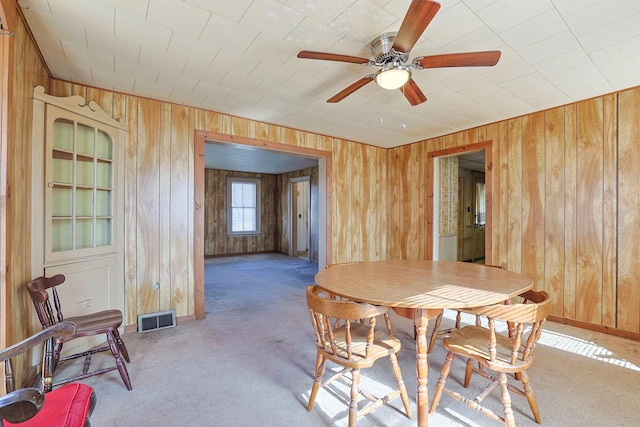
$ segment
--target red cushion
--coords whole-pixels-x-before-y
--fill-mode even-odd
[[[91,402],[92,388],[84,384],[76,383],[71,383],[45,394],[45,403],[41,410],[31,419],[19,424],[13,424],[5,421],[4,426],[29,427],[79,427],[84,426],[90,407]]]

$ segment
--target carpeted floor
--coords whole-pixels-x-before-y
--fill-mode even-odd
[[[93,427],[118,426],[303,426],[346,425],[348,390],[340,386],[320,390],[313,411],[305,411],[313,379],[315,351],[304,295],[304,285],[312,283],[318,266],[308,261],[276,254],[211,259],[206,261],[206,320],[183,323],[174,328],[143,333],[130,333],[123,336],[132,359],[128,367],[133,385],[133,391],[126,391],[116,371],[86,380],[94,388],[99,401],[90,422]],[[640,426],[640,343],[548,322],[537,352],[537,360],[529,372],[539,403],[544,426],[556,427],[587,426]],[[430,426],[490,426],[499,425],[444,395],[437,412],[430,417]],[[402,340],[401,367],[415,413],[415,351],[411,321],[393,315],[394,331]],[[414,426],[416,422],[403,416],[401,402],[397,400],[358,421],[358,426]],[[374,367],[363,372],[363,385],[384,390],[395,383],[387,360],[379,360]],[[512,395],[516,420],[519,426],[535,426],[524,397]],[[438,378],[444,352],[439,342],[429,360],[429,387],[431,391]],[[456,361],[447,386],[469,393],[461,387],[464,361]],[[495,393],[485,401],[500,412],[499,394]],[[473,377],[471,389],[482,389],[482,379]],[[448,313],[445,322],[453,323],[453,313]]]

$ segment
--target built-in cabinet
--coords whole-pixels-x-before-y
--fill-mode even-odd
[[[65,316],[79,315],[111,308],[124,309],[122,238],[123,199],[120,168],[122,164],[124,125],[108,117],[96,104],[87,104],[80,96],[60,98],[47,95],[41,86],[34,89],[33,153],[33,181],[32,242],[33,246],[32,267],[33,276],[64,274],[67,280],[58,288]],[[88,341],[73,348],[65,347],[67,351],[96,344]]]

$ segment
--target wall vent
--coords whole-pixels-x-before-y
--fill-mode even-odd
[[[138,315],[138,332],[143,332],[160,329],[176,326],[176,318],[175,309],[167,311]]]

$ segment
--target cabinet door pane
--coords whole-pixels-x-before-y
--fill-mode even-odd
[[[91,127],[78,123],[77,126],[76,153],[81,155],[94,156],[95,150],[94,146],[95,136],[95,128]]]
[[[54,252],[73,250],[72,229],[72,219],[53,219],[51,226],[51,250]]]
[[[113,144],[110,136],[106,133],[98,129],[96,140],[96,158],[104,159],[113,160]]]
[[[96,190],[96,216],[101,217],[111,216],[112,213],[111,208],[111,190]]]
[[[55,187],[52,191],[52,207],[52,217],[71,217],[73,213],[72,211],[73,205],[73,194],[71,188],[63,188]]]
[[[76,184],[86,186],[93,186],[94,173],[93,172],[94,168],[94,164],[92,160],[88,159],[78,156],[76,163]]]
[[[75,249],[80,249],[93,247],[93,219],[77,219],[75,226],[76,236]]]
[[[93,195],[93,189],[76,189],[76,210],[75,215],[78,217],[90,217],[94,216]]]
[[[112,163],[98,162],[96,165],[96,186],[104,188],[112,188]]]
[[[111,245],[112,225],[112,221],[109,217],[109,219],[96,219],[96,241],[95,243],[97,247],[102,246]]]
[[[56,119],[53,125],[53,131],[52,140],[53,148],[64,150],[69,152],[73,151],[74,135],[74,126],[73,122],[65,119]]]

